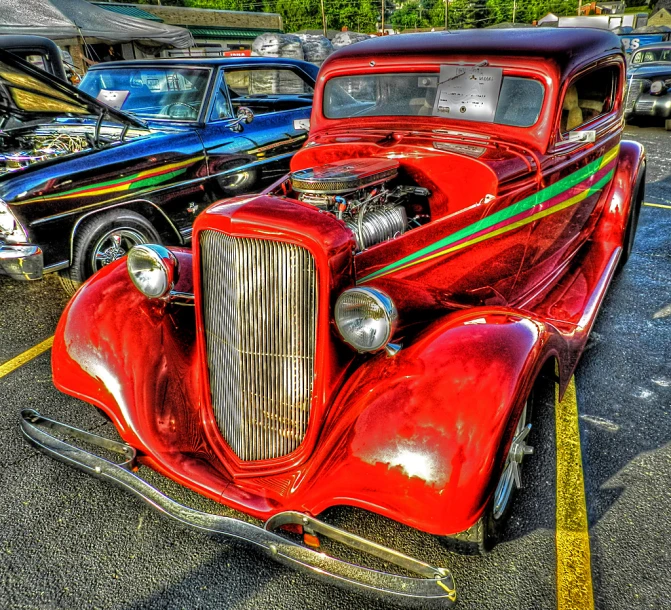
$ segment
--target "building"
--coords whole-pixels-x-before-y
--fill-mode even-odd
[[[161,52],[163,56],[216,55],[231,50],[249,50],[254,39],[261,34],[268,32],[277,33],[282,32],[282,18],[278,13],[248,12],[193,8],[147,4],[125,4],[109,2],[94,2],[97,6],[109,10],[150,20],[157,20],[164,24],[186,28],[192,35],[196,44],[190,49],[171,49]]]
[[[588,3],[583,3],[580,9],[580,15],[596,15],[617,14],[624,13],[626,8],[626,4],[624,1],[612,2],[594,2]]]
[[[661,8],[651,15],[648,21],[648,26],[671,26],[671,9]]]

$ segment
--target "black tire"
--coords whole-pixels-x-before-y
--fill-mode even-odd
[[[516,490],[512,485],[511,494],[503,510],[497,511],[495,505],[495,492],[492,496],[481,518],[469,529],[454,535],[440,537],[441,541],[448,550],[464,555],[483,555],[489,552],[498,542],[512,511]],[[526,403],[526,410],[525,425],[530,424],[533,414],[534,393],[533,390]]]
[[[84,222],[74,235],[73,260],[72,266],[60,273],[61,284],[67,294],[72,295],[83,282],[102,267],[125,255],[132,245],[143,243],[161,243],[159,233],[145,217],[129,210],[120,209],[97,214]]]
[[[632,252],[641,208],[644,197],[645,185],[645,176],[646,170],[644,166],[639,174],[634,190],[633,190],[629,216],[625,232],[620,259],[615,273],[620,273],[628,261]]]

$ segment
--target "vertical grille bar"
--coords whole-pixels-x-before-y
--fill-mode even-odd
[[[295,244],[248,238],[236,238],[214,231],[203,231],[200,240],[202,267],[203,306],[211,395],[215,418],[224,439],[241,460],[264,460],[284,456],[295,450],[303,439],[308,426],[313,390],[317,308],[317,292],[315,262],[309,251]]]

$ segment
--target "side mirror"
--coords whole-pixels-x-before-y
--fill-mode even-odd
[[[238,108],[236,119],[232,120],[229,126],[232,130],[237,132],[241,132],[243,128],[242,125],[244,123],[248,124],[252,122],[254,118],[254,114],[252,110],[247,107],[242,106]]]

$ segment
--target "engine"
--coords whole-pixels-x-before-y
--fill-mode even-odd
[[[30,132],[26,134],[14,136],[7,134],[2,140],[1,148],[3,152],[0,156],[0,174],[24,168],[34,163],[44,161],[53,157],[75,153],[90,148],[90,143],[83,135],[71,134],[64,131],[56,131],[40,133]]]
[[[296,171],[291,174],[292,187],[299,199],[335,215],[354,233],[359,251],[401,235],[414,226],[418,226],[427,220],[429,190],[422,187],[398,184],[399,163],[391,159],[362,158],[336,162],[321,166]]]

